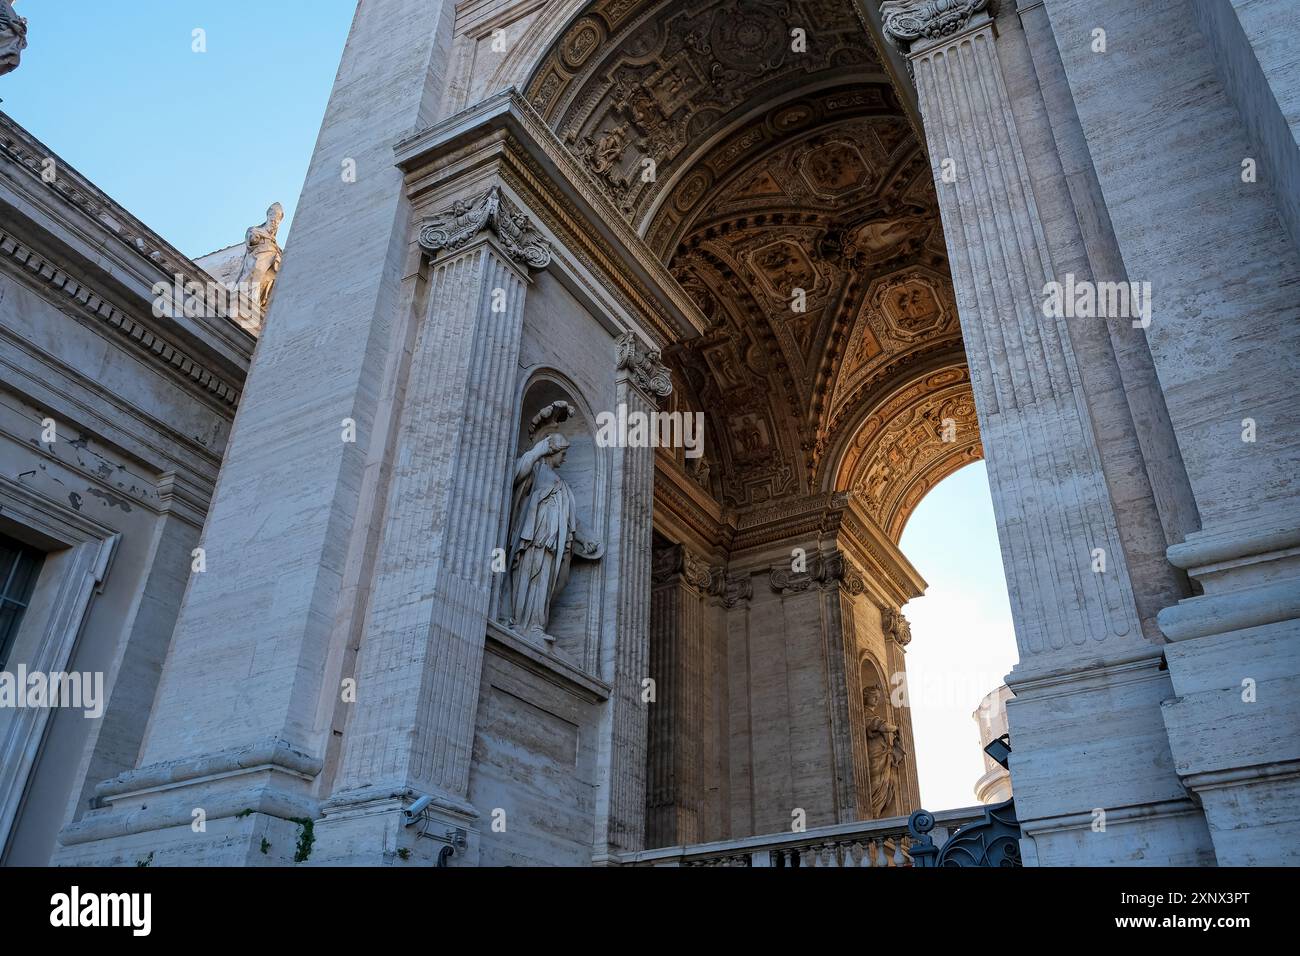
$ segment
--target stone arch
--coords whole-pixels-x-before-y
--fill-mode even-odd
[[[711,321],[705,335],[670,347],[664,356],[706,412],[716,452],[709,490],[725,508],[748,509],[823,487],[825,452],[842,441],[842,422],[866,415],[857,404],[901,374],[961,345],[934,185],[925,150],[895,91],[887,67],[847,1],[797,0],[783,9],[745,0],[593,0],[580,9],[566,5],[567,21],[532,68],[524,94]],[[788,56],[784,45],[794,22],[809,28],[813,52]],[[638,160],[648,156],[656,161],[654,182],[637,182]]]
[[[852,491],[892,541],[896,544],[909,517],[926,493],[954,471],[984,457],[968,369],[963,361],[924,368],[864,403],[841,431],[843,437],[828,455],[822,479],[827,490]]]

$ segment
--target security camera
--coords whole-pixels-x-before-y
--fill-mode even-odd
[[[411,806],[403,810],[403,824],[408,827],[413,825],[421,819],[425,810],[432,804],[432,796],[425,795],[416,800]]]

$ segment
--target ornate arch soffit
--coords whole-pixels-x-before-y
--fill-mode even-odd
[[[888,76],[851,3],[834,0],[595,0],[575,19],[542,58],[526,88],[526,98],[571,149],[587,164],[630,223],[641,222],[662,192],[672,184],[683,152],[714,138],[761,105],[776,102],[813,83],[874,81],[893,96]],[[807,49],[794,50],[793,30],[803,30]],[[654,177],[648,180],[642,175],[647,161],[654,161]]]
[[[968,370],[964,363],[927,371],[902,384],[873,406],[853,431],[853,437],[840,452],[834,468],[826,473],[833,477],[832,490],[850,491],[891,540],[897,544],[909,516],[926,493],[947,476],[984,456]]]

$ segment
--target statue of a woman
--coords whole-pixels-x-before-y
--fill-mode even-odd
[[[510,625],[520,631],[548,640],[554,640],[546,632],[552,600],[567,582],[571,557],[576,556],[593,560],[600,556],[601,548],[586,536],[577,518],[573,492],[556,470],[564,461],[570,442],[561,434],[551,434],[542,439],[519,459],[516,466],[510,528]]]
[[[881,818],[892,803],[895,794],[898,768],[907,754],[901,742],[899,727],[889,722],[882,712],[882,692],[880,686],[872,685],[866,688],[863,693],[871,791],[870,795],[871,813],[872,818]]]
[[[237,287],[241,297],[260,319],[264,316],[275,280],[281,265],[282,255],[277,239],[278,229],[284,217],[283,207],[275,202],[267,211],[267,220],[262,225],[250,227],[246,234],[246,247],[237,280]],[[240,313],[245,302],[241,301]]]

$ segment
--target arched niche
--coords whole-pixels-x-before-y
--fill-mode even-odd
[[[563,373],[550,369],[538,369],[529,378],[522,391],[515,444],[515,460],[551,433],[563,435],[570,445],[566,458],[556,471],[573,491],[577,520],[591,537],[602,544],[608,554],[608,458],[595,442],[595,416],[575,385]],[[548,648],[555,656],[594,675],[597,671],[601,624],[604,557],[594,561],[572,559],[567,583],[552,599],[547,632],[554,640]],[[510,575],[508,566],[498,591],[497,615],[500,621],[508,622],[510,615]],[[509,549],[509,514],[502,535]]]

